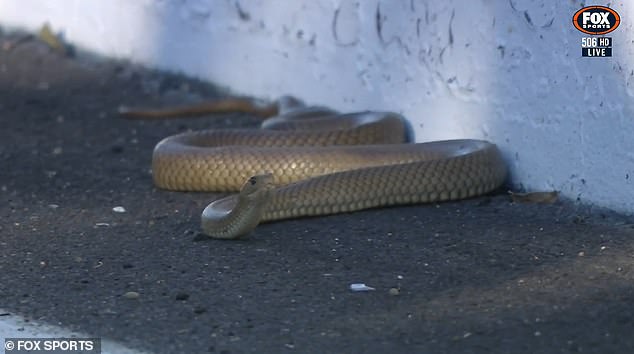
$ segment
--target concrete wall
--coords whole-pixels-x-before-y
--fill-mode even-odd
[[[580,40],[584,35],[572,26],[572,16],[583,4],[574,0],[433,0],[291,0],[92,0],[4,0],[0,2],[0,24],[34,30],[47,20],[56,31],[61,31],[69,42],[93,51],[210,80],[240,93],[272,98],[289,92],[313,103],[326,104],[345,111],[370,109],[398,111],[410,119],[417,141],[466,137],[490,139],[500,145],[509,163],[514,183],[529,190],[560,190],[566,197],[634,214],[634,37],[632,25],[634,6],[628,2],[609,2],[621,16],[622,24],[613,34],[614,48],[613,58],[581,58]],[[595,4],[608,5],[604,0]]]

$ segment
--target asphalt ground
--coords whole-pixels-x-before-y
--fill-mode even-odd
[[[120,119],[115,112],[119,105],[163,105],[224,96],[222,89],[180,76],[146,69],[125,62],[62,54],[31,38],[6,33],[0,37],[0,281],[0,319],[22,317],[63,327],[155,353],[329,352],[336,353],[630,353],[634,351],[634,224],[632,218],[564,199],[553,204],[513,203],[504,190],[492,195],[456,202],[378,209],[333,216],[282,221],[259,226],[248,238],[238,241],[216,241],[199,236],[199,213],[217,194],[171,192],[155,189],[150,176],[151,149],[163,137],[189,129],[255,127],[258,121],[246,115],[226,115],[219,118],[158,121],[131,121]],[[363,282],[376,290],[353,293],[349,285]],[[112,211],[120,205],[126,212]]]

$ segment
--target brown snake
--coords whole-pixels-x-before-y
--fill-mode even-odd
[[[138,111],[122,110],[122,114],[131,117],[159,117],[181,114],[195,114],[238,110],[263,116],[278,115],[263,122],[263,130],[211,130],[183,133],[165,138],[154,149],[152,164],[154,182],[158,187],[172,190],[229,192],[234,190],[240,193],[213,202],[204,209],[201,217],[203,233],[215,238],[238,238],[248,233],[261,222],[306,216],[330,214],[393,205],[444,201],[472,197],[492,191],[501,185],[506,177],[506,167],[495,144],[479,140],[451,140],[406,145],[404,120],[399,114],[387,112],[365,112],[342,114],[320,107],[307,107],[293,97],[282,97],[274,105],[260,107],[245,100],[231,100],[172,110],[152,111]]]

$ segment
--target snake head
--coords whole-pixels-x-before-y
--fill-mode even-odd
[[[274,187],[273,182],[273,175],[270,173],[265,173],[267,174],[255,175],[249,178],[243,185],[240,191],[240,197],[249,199],[258,198],[259,195],[263,194],[267,194]]]
[[[250,177],[244,184],[239,194],[214,201],[205,208],[201,216],[201,225],[204,233],[214,238],[227,239],[235,239],[246,235],[258,225],[267,206],[273,189],[273,175],[269,173]]]

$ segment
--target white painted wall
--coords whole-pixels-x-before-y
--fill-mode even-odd
[[[0,24],[34,30],[47,21],[71,43],[95,52],[189,74],[227,86],[236,92],[270,98],[290,92],[312,103],[326,104],[345,111],[370,109],[399,111],[411,120],[417,141],[452,138],[485,138],[499,144],[510,165],[514,183],[529,190],[559,190],[567,197],[634,214],[634,36],[633,31],[634,5],[629,2],[609,2],[621,14],[621,27],[612,33],[615,55],[611,58],[581,58],[580,40],[584,35],[572,27],[572,14],[581,7],[581,1],[521,0],[292,0],[63,0],[1,0],[0,5]],[[597,1],[596,5],[607,5],[608,1]]]

